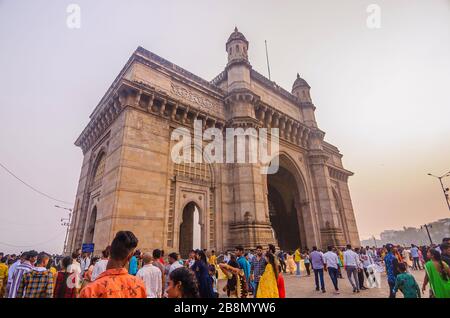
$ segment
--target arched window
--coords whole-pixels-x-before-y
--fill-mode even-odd
[[[239,52],[239,47],[240,46],[236,45],[236,52]]]
[[[104,175],[106,157],[104,153],[103,152],[97,160],[96,159],[96,164],[94,169],[92,183],[92,187],[96,187],[100,185],[101,185],[102,179]]]

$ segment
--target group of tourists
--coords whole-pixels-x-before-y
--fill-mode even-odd
[[[80,249],[67,256],[52,256],[45,252],[27,251],[17,256],[0,254],[0,297],[15,298],[216,298],[220,295],[232,298],[284,298],[286,293],[283,275],[310,276],[313,272],[316,291],[326,293],[324,273],[328,273],[335,293],[340,294],[339,279],[343,279],[344,271],[354,294],[370,288],[380,287],[380,272],[386,272],[390,297],[395,297],[400,290],[406,298],[418,298],[425,293],[428,284],[431,298],[450,298],[450,238],[444,238],[441,245],[401,247],[388,244],[380,248],[372,247],[353,248],[350,244],[344,248],[329,246],[324,250],[314,247],[285,252],[270,244],[266,250],[261,246],[246,251],[242,246],[236,246],[234,250],[218,253],[204,249],[191,250],[184,260],[175,252],[165,255],[163,250],[157,249],[147,252],[137,251],[138,239],[131,231],[119,231],[110,245],[103,250],[100,257],[93,257]],[[424,271],[424,282],[420,289],[411,271]],[[223,282],[223,288],[219,288],[219,281]]]

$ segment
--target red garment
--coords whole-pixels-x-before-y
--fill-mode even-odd
[[[278,290],[279,296],[279,298],[286,298],[285,291],[285,286],[284,279],[281,273],[279,273],[277,283]]]
[[[165,263],[163,257],[160,257],[159,260],[160,263],[164,265],[165,265]]]
[[[76,298],[77,294],[76,292],[76,288],[69,288],[67,285],[67,279],[70,279],[73,285],[71,286],[75,286],[75,277],[69,278],[70,277],[71,273],[62,272],[58,272],[57,275],[54,291],[53,297],[56,298]]]

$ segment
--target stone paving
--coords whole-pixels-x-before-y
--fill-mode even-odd
[[[364,298],[388,298],[389,293],[387,281],[385,273],[382,273],[381,278],[381,288],[374,288],[361,291],[360,293],[354,294],[351,286],[344,272],[343,279],[338,279],[338,283],[340,290],[340,294],[335,294],[331,279],[326,271],[324,274],[326,293],[323,293],[315,290],[314,274],[313,273],[309,276],[302,272],[301,278],[294,275],[284,274],[285,281],[286,297],[289,298],[349,298],[353,297]],[[421,288],[425,274],[424,270],[418,271],[411,271],[420,287]],[[219,287],[220,297],[226,297],[222,291],[225,281],[219,281]],[[397,298],[404,298],[400,290],[397,294]],[[428,297],[428,288],[425,295],[425,297]]]

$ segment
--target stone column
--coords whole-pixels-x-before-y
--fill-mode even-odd
[[[327,245],[342,246],[346,244],[342,228],[339,225],[339,217],[334,200],[330,178],[326,163],[329,157],[322,148],[321,144],[324,134],[318,130],[314,130],[310,135],[310,150],[308,154],[309,162],[309,167],[311,172],[313,184],[313,190],[315,194],[316,206],[318,210],[319,220],[319,227],[321,242],[321,246],[325,249]]]
[[[250,161],[251,150],[247,142],[245,150],[246,158],[245,163],[236,163],[236,157],[243,150],[236,150],[237,141],[235,139],[235,147],[234,152],[235,162],[229,165],[231,180],[230,179],[234,197],[233,211],[229,211],[229,215],[235,215],[229,225],[229,231],[227,243],[225,244],[227,248],[233,248],[237,245],[242,245],[246,248],[254,248],[258,245],[266,246],[270,243],[275,244],[269,218],[266,196],[264,179],[267,175],[261,174],[261,167],[258,160],[255,164]],[[227,127],[243,129],[245,134],[251,130],[258,131],[260,123],[256,118],[254,111],[254,104],[259,101],[259,97],[247,90],[242,89],[233,91],[227,98],[227,102],[229,106],[230,117]]]

